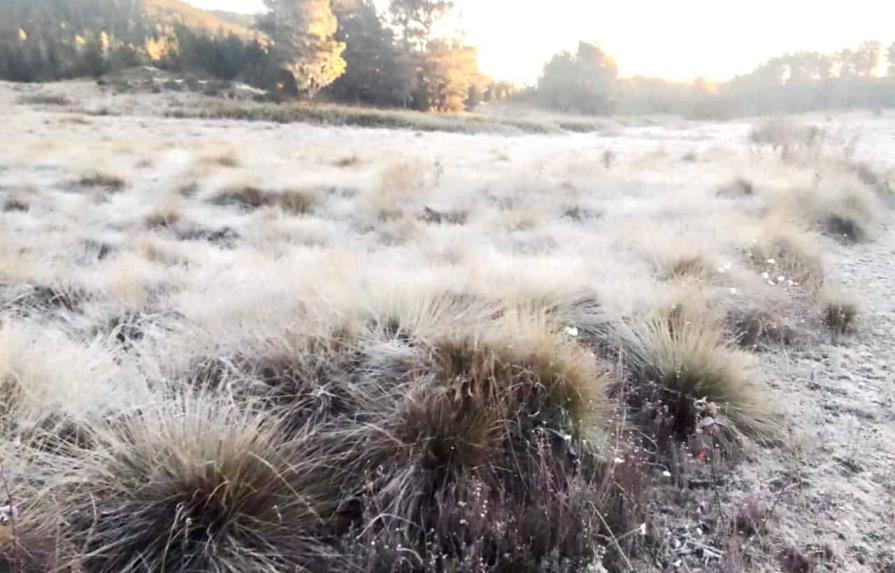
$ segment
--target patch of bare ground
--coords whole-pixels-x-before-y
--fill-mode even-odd
[[[659,483],[649,494],[651,530],[644,553],[650,555],[633,570],[681,571],[840,572],[888,573],[895,570],[895,428],[895,379],[892,349],[895,344],[895,275],[891,262],[895,252],[895,222],[890,216],[881,226],[878,242],[838,248],[828,271],[834,281],[850,291],[860,293],[862,315],[845,335],[833,323],[826,339],[798,348],[763,355],[763,367],[768,375],[787,427],[783,441],[770,447],[751,447],[739,463],[698,459],[685,449],[677,470],[664,472],[665,485]]]

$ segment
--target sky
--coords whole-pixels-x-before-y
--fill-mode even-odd
[[[851,0],[847,2],[827,0],[458,0],[458,21],[466,32],[467,42],[478,47],[481,68],[490,76],[523,84],[535,83],[544,64],[554,54],[564,49],[574,50],[579,40],[595,41],[616,58],[622,76],[646,75],[687,82],[701,76],[720,81],[751,70],[763,61],[786,52],[805,50],[832,52],[870,40],[881,41],[888,45],[895,39],[895,0]],[[261,0],[188,0],[197,6],[244,12],[259,11],[263,6]],[[378,4],[387,5],[387,0],[377,0]]]

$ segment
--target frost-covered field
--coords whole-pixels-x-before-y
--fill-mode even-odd
[[[639,497],[649,480],[695,471],[679,459],[682,452],[728,460],[747,442],[779,443],[789,422],[762,365],[766,354],[826,341],[852,330],[859,292],[846,292],[824,269],[829,251],[878,238],[888,199],[885,158],[895,124],[884,118],[801,118],[824,129],[821,140],[803,144],[798,132],[783,135],[784,150],[750,141],[751,122],[697,123],[677,121],[569,135],[475,135],[158,118],[148,108],[108,117],[71,113],[60,107],[20,104],[11,86],[3,84],[0,156],[0,452],[17,514],[19,548],[6,553],[39,569],[77,562],[89,571],[196,570],[373,570],[388,562],[412,571],[458,563],[462,571],[555,561],[557,569],[594,561],[605,547],[607,567],[622,568],[663,531],[623,536],[650,518]],[[510,507],[543,507],[529,466],[511,471],[500,461],[518,440],[528,460],[573,455],[550,441],[554,433],[600,474],[601,500],[587,516],[547,508],[540,527],[513,517]],[[542,420],[547,447],[514,420],[540,416],[548,407],[562,413]],[[655,431],[663,452],[642,451],[634,427]],[[581,477],[567,467],[551,498],[562,498]],[[530,385],[526,398],[497,408],[489,399]],[[564,520],[593,528],[571,534],[555,524]],[[479,521],[445,507],[475,505]],[[631,494],[613,500],[613,479]],[[639,475],[634,484],[618,466],[631,465]],[[633,409],[627,426],[614,414]]]

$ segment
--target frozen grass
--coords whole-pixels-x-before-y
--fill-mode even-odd
[[[69,98],[63,95],[37,92],[39,93],[24,95],[17,98],[17,102],[21,104],[45,106],[71,106],[72,102]]]
[[[411,129],[376,130],[199,119],[146,119],[144,95],[102,99],[115,115],[73,122],[68,115],[21,106],[1,127],[0,173],[5,208],[0,213],[0,449],[18,514],[19,547],[0,541],[5,556],[36,571],[455,570],[582,571],[599,559],[618,571],[641,542],[642,493],[663,453],[652,445],[706,440],[732,456],[743,439],[779,437],[774,392],[763,384],[762,353],[854,328],[853,304],[830,291],[824,260],[835,239],[872,239],[887,196],[882,174],[820,152],[756,153],[745,126],[697,124],[619,126],[611,135],[521,135],[506,119],[447,118],[364,111],[358,122]],[[282,122],[327,112],[316,123],[352,123],[341,109],[220,104],[224,114],[286,114]],[[855,229],[831,228],[833,217],[855,222]],[[90,94],[73,93],[88,109],[97,105]]]
[[[818,146],[823,144],[825,135],[822,129],[814,125],[806,125],[788,118],[771,118],[755,124],[749,134],[750,141],[755,144],[769,146],[780,152],[784,159],[791,159],[795,153],[813,152]]]

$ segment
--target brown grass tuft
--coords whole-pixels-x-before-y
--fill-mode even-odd
[[[294,190],[270,191],[251,186],[235,187],[222,191],[213,198],[214,203],[220,205],[235,205],[247,210],[252,210],[264,207],[276,207],[287,213],[297,215],[309,213],[316,202],[315,194],[309,190]]]
[[[823,322],[830,331],[836,335],[842,335],[850,333],[855,330],[858,317],[860,313],[860,306],[858,300],[854,297],[842,292],[828,287],[819,294],[818,301],[822,308]]]
[[[117,175],[101,172],[92,172],[81,177],[78,181],[79,185],[86,188],[101,189],[112,192],[122,191],[128,185],[123,178]]]
[[[749,355],[732,347],[724,337],[722,329],[711,320],[677,307],[670,311],[660,313],[617,326],[617,335],[634,382],[633,392],[635,401],[645,400],[655,408],[657,399],[671,433],[682,437],[692,434],[706,417],[734,435],[739,431],[761,437],[771,435],[774,426],[773,417],[763,396],[753,361]]]
[[[26,537],[55,545],[31,553],[36,558],[58,562],[60,567],[99,572],[169,571],[174,572],[201,571],[215,572],[292,570],[319,564],[327,554],[318,536],[324,523],[336,508],[331,483],[323,480],[318,466],[325,461],[319,454],[313,462],[307,454],[315,449],[312,435],[282,436],[277,418],[218,399],[183,397],[95,426],[95,447],[79,453],[80,462],[59,471],[68,471],[29,512],[46,511],[47,522],[31,525]]]
[[[720,187],[716,193],[716,196],[724,198],[733,198],[750,197],[755,195],[755,186],[753,182],[743,177],[738,177],[729,183]]]

